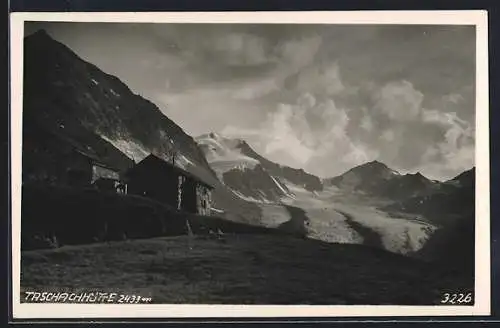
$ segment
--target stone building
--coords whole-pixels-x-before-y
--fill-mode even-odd
[[[126,172],[125,177],[128,187],[128,193],[148,197],[169,205],[177,210],[202,215],[210,215],[211,207],[211,192],[214,187],[203,179],[164,160],[153,154],[151,154]]]

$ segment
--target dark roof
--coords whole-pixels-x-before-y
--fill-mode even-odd
[[[33,143],[36,147],[47,148],[57,153],[62,153],[70,151],[75,152],[89,159],[96,164],[119,171],[125,171],[134,165],[134,161],[108,141],[96,133],[87,129],[80,125],[73,122],[67,123],[58,123],[51,121],[49,122],[28,116],[23,117],[23,139]]]
[[[92,164],[105,168],[116,171],[120,171],[120,168],[117,167],[109,164],[104,163],[101,159],[94,155],[88,152],[82,150],[78,148],[74,148],[75,151],[81,155],[88,158],[91,162]]]
[[[90,133],[83,138],[80,138],[68,135],[64,135],[61,133],[54,131],[49,131],[58,138],[72,147],[75,151],[91,160],[96,165],[117,171],[124,171],[133,166],[135,162],[131,159],[112,144],[96,134]]]
[[[176,166],[169,162],[153,154],[150,154],[138,163],[132,168],[129,171],[134,169],[140,166],[147,165],[157,165],[164,168],[169,169],[179,174],[196,181],[212,189],[214,188],[213,184],[202,178],[177,166]]]

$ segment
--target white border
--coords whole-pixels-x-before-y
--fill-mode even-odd
[[[28,318],[111,318],[115,317],[134,318],[142,317],[157,318],[213,318],[260,317],[264,318],[295,317],[431,316],[490,315],[490,240],[489,177],[489,141],[488,48],[487,11],[470,10],[466,11],[388,11],[316,12],[241,12],[123,13],[11,13],[11,97],[12,219],[12,265],[13,315],[15,319]],[[359,24],[476,25],[476,207],[476,272],[475,276],[476,304],[472,306],[275,306],[249,305],[162,305],[32,304],[20,303],[20,230],[22,141],[22,94],[24,21],[123,22],[148,23],[240,23]]]

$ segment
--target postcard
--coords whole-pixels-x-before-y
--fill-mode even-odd
[[[14,318],[75,318],[314,318],[490,315],[489,116],[487,15],[485,11],[388,11],[326,12],[297,12],[11,13],[12,302]]]

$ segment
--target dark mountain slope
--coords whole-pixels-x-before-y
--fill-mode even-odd
[[[467,217],[474,217],[475,205],[475,169],[471,169],[450,180],[440,184],[439,187],[434,189],[426,194],[412,197],[400,202],[397,202],[387,207],[389,210],[413,213],[417,213],[427,218],[437,225],[445,224],[458,218]]]
[[[204,155],[191,136],[187,135],[182,129],[167,117],[151,102],[134,93],[116,77],[105,73],[95,66],[83,60],[67,47],[51,38],[45,31],[41,30],[25,38],[24,43],[24,91],[23,118],[26,130],[30,130],[32,126],[39,126],[52,133],[56,132],[65,138],[73,140],[72,134],[80,135],[76,139],[82,146],[98,149],[103,142],[100,137],[106,140],[136,162],[151,153],[168,160],[174,150],[180,158],[175,162],[192,173],[215,185],[214,196],[215,206],[225,211],[225,215],[235,220],[256,221],[260,218],[260,209],[255,205],[241,200],[219,182],[215,174],[208,164]],[[35,134],[26,134],[25,145],[38,142]],[[37,166],[35,159],[27,160],[24,165]]]
[[[418,254],[424,258],[433,259],[470,275],[473,275],[475,252],[475,169],[473,168],[448,181],[441,183],[438,188],[424,195],[410,198],[387,206],[384,210],[391,212],[398,212],[413,213],[418,215],[434,224],[439,228]]]
[[[164,156],[172,150],[171,140],[176,148],[199,168],[205,169],[204,175],[210,175],[211,171],[203,155],[192,138],[184,133],[182,129],[169,119],[151,102],[134,93],[117,78],[103,72],[93,65],[84,61],[64,45],[52,39],[45,31],[41,30],[25,38],[24,47],[24,93],[30,96],[24,97],[24,115],[35,118],[40,124],[56,126],[65,125],[74,129],[79,124],[88,130],[112,140],[123,140],[137,145],[138,150],[123,150],[137,162],[150,151]]]
[[[26,117],[23,123],[23,183],[38,182],[53,184],[64,184],[65,174],[61,175],[67,168],[71,167],[75,155],[82,154],[87,157],[120,171],[124,171],[134,165],[133,161],[116,148],[110,143],[106,141],[99,136],[78,125],[60,125],[58,130],[54,130],[49,126],[44,126]]]
[[[450,182],[456,184],[458,183],[460,186],[465,187],[474,187],[475,183],[475,174],[476,170],[475,167],[474,167],[469,170],[463,172],[447,182]]]

